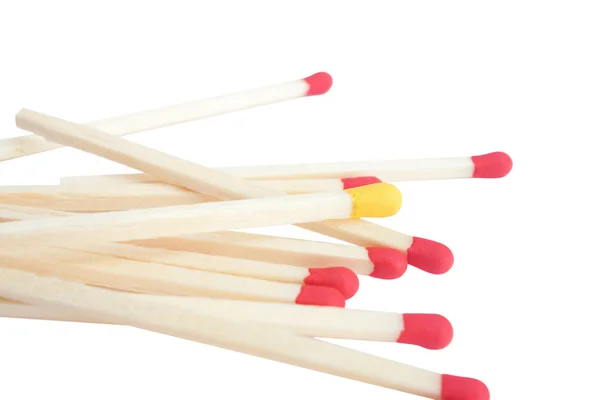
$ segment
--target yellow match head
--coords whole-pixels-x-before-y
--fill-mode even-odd
[[[352,198],[353,202],[353,208],[352,217],[359,218],[382,218],[395,215],[400,209],[402,204],[402,195],[398,188],[391,184],[387,183],[378,183],[369,185],[357,187],[345,190]]]

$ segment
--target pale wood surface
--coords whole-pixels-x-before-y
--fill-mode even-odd
[[[200,313],[217,317],[223,316],[236,321],[252,321],[279,326],[301,335],[315,337],[388,342],[396,342],[403,329],[403,314],[375,311],[357,310],[334,307],[315,306],[236,300],[196,297],[191,298],[179,298],[179,304]],[[89,317],[85,315],[41,308],[0,299],[0,317],[99,323],[111,323]],[[165,299],[172,302],[174,299]]]
[[[308,87],[307,83],[302,79],[267,86],[205,99],[188,102],[145,111],[132,113],[120,116],[88,123],[87,125],[117,136],[122,136],[192,121],[292,99],[305,96]],[[0,161],[8,160],[60,148],[64,146],[35,135],[27,135],[19,137],[0,140]]]
[[[329,218],[344,219],[352,215],[353,205],[351,196],[345,192],[327,193],[298,195],[233,201],[126,211],[75,215],[62,218],[43,218],[34,220],[4,223],[0,225],[0,243],[7,244],[18,240],[33,239],[42,242],[58,242],[63,240],[98,241],[121,241],[145,238],[180,235],[203,232],[210,232],[291,224],[313,221],[321,221]]]

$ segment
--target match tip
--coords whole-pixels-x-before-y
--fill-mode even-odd
[[[512,170],[513,164],[511,157],[507,154],[503,152],[495,152],[487,154],[470,157],[474,165],[473,178],[500,178],[505,176]]]
[[[331,287],[321,286],[303,285],[298,295],[295,300],[296,304],[321,306],[345,307],[345,298],[338,290]]]
[[[344,190],[373,184],[383,182],[379,178],[372,176],[361,176],[363,177],[342,178],[341,181],[343,185]]]
[[[323,286],[335,288],[347,299],[352,298],[357,292],[359,288],[359,280],[356,274],[350,269],[343,267],[330,267],[326,268],[309,268],[309,274],[304,281],[305,285]]]
[[[420,346],[427,349],[434,350],[442,349],[448,346],[452,340],[453,336],[453,328],[449,320],[438,314],[404,314],[403,317],[404,324],[403,329],[397,340],[398,343],[410,344]]]
[[[325,72],[319,72],[303,79],[309,86],[305,96],[321,95],[327,93],[330,89],[333,83],[331,75]]]
[[[382,218],[394,215],[400,210],[402,203],[402,196],[400,191],[394,185],[387,183],[378,183],[349,189],[345,191],[352,196],[353,202],[353,206],[352,217],[363,218]]]
[[[413,241],[411,245],[407,250],[407,255],[408,263],[422,270],[432,274],[442,274],[447,272],[452,266],[454,262],[454,256],[450,249],[446,246],[438,242],[413,236]]]
[[[456,376],[443,374],[442,377],[441,400],[490,400],[490,391],[484,383],[476,379]]]
[[[391,248],[373,247],[366,247],[370,261],[373,263],[373,271],[369,276],[380,279],[395,279],[401,277],[406,272],[408,263],[407,260],[406,255],[399,250]]]

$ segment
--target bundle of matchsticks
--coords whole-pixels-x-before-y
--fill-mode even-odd
[[[211,169],[129,141],[122,136],[278,102],[326,93],[331,88],[331,76],[322,72],[303,79],[83,124],[79,124],[24,109],[16,115],[16,125],[33,134],[0,141],[0,161],[16,158],[68,146],[120,163],[140,172],[128,175],[63,177],[59,186],[0,187],[0,317],[55,320],[126,325],[233,350],[433,399],[456,400],[489,400],[489,389],[479,380],[425,370],[319,340],[325,338],[396,342],[435,350],[447,347],[454,333],[448,319],[436,314],[409,314],[347,309],[344,303],[360,289],[358,275],[387,280],[401,278],[408,264],[433,274],[444,274],[453,264],[453,253],[441,243],[404,234],[362,219],[390,217],[399,211],[403,198],[393,182],[469,178],[501,178],[510,172],[513,161],[502,152],[470,157],[263,166]],[[346,243],[321,242],[247,233],[243,229],[292,224]]]

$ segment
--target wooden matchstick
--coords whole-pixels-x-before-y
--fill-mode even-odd
[[[440,180],[453,179],[486,178],[500,178],[506,176],[512,169],[512,161],[509,155],[503,152],[494,152],[470,157],[456,157],[413,159],[381,160],[327,163],[289,164],[278,165],[248,166],[219,168],[219,170],[245,179],[265,181],[274,180],[322,179],[345,179],[363,176],[373,176],[383,181],[390,182]],[[119,174],[88,176],[73,176],[61,178],[61,184],[76,184],[80,185],[101,184],[156,183],[161,182],[159,178],[145,173],[133,173],[131,174]]]
[[[196,297],[190,298],[178,297],[176,302],[182,306],[199,313],[217,317],[224,315],[235,321],[257,322],[281,327],[300,335],[312,337],[401,343],[419,346],[431,350],[443,349],[450,344],[453,334],[452,324],[444,317],[437,314],[407,314],[304,305],[299,305]],[[71,322],[106,323],[111,324],[110,320],[104,321],[82,315],[51,309],[46,309],[0,299],[0,318],[9,318],[51,320]],[[175,304],[175,299],[168,297],[164,300]]]
[[[358,290],[359,282],[355,273],[343,266],[323,266],[319,268],[309,268],[277,263],[273,263],[222,256],[188,252],[176,251],[160,248],[143,247],[119,243],[92,243],[85,245],[72,244],[68,242],[57,246],[63,249],[70,249],[99,255],[117,257],[121,259],[161,264],[190,269],[277,282],[331,287],[337,290],[347,299],[352,298]]]
[[[302,79],[268,86],[196,101],[189,102],[120,116],[88,123],[90,126],[113,135],[122,136],[224,114],[302,97],[324,94],[330,89],[332,82],[331,75],[321,72]],[[0,161],[8,160],[60,148],[61,145],[47,141],[40,137],[32,135],[0,140]]]
[[[41,135],[49,139],[63,143],[128,166],[150,174],[166,182],[224,199],[233,199],[272,196],[280,194],[252,184],[252,182],[181,159],[124,139],[112,136],[91,128],[48,116],[29,110],[21,110],[16,117],[17,126],[21,128]],[[328,221],[310,224],[302,224],[301,227],[328,236],[362,246],[392,247],[406,252],[409,263],[428,272],[438,274],[446,272],[453,264],[453,256],[450,250],[440,243],[406,235],[363,220],[354,219],[349,221]]]
[[[442,374],[422,369],[315,339],[295,335],[282,328],[263,324],[230,320],[225,316],[217,317],[204,315],[156,297],[117,292],[52,278],[42,277],[22,271],[0,268],[0,297],[46,309],[63,310],[156,332],[223,348],[388,388],[433,399],[452,400],[489,400],[490,396],[486,385],[475,379]]]
[[[84,185],[8,186],[0,186],[0,204],[11,204],[20,206],[37,207],[72,212],[102,212],[194,204],[218,201],[221,200],[213,196],[209,196],[180,187],[162,183],[142,184],[133,184],[105,185]],[[257,185],[291,194],[319,193],[324,192],[335,192],[379,182],[376,178],[366,177],[361,177],[354,179],[294,180],[257,182]]]
[[[340,192],[283,196],[213,203],[91,214],[84,214],[61,218],[47,218],[35,220],[3,223],[0,227],[0,243],[7,243],[28,239],[46,243],[58,242],[66,240],[93,241],[120,241],[203,232],[209,232],[299,223],[311,221],[320,221],[331,218],[342,219],[368,216],[373,217],[382,217],[392,215],[398,211],[401,203],[401,196],[398,190],[392,185],[381,183],[350,189]]]
[[[183,237],[169,237],[131,241],[130,243],[139,246],[168,249],[177,251],[196,252],[214,255],[241,258],[273,263],[280,263],[313,268],[334,265],[342,265],[352,270],[359,275],[365,275],[381,279],[396,279],[403,275],[406,270],[406,261],[402,253],[395,249],[376,247],[362,247],[342,244],[305,240],[231,231],[214,233],[187,235]]]
[[[34,254],[27,248],[0,249],[0,259],[3,266],[39,274],[48,275],[92,285],[133,292],[187,296],[201,296],[248,300],[256,300],[302,304],[325,305],[341,307],[345,306],[345,297],[333,287],[275,282],[252,278],[189,269],[147,262],[132,261],[119,258],[64,249],[36,247]]]
[[[381,279],[395,279],[401,277],[407,269],[407,263],[404,254],[398,250],[390,248],[371,247],[367,248],[342,244],[295,239],[239,232],[221,232],[214,233],[190,235],[183,237],[168,237],[131,241],[130,243],[139,246],[189,252],[193,252],[260,261],[268,263],[285,264],[309,268],[321,268],[336,265],[342,265],[359,274]],[[72,216],[72,213],[0,204],[0,219],[5,218],[12,221],[38,219],[47,216]],[[88,244],[88,249],[93,249],[96,244]],[[164,258],[161,262],[169,264]]]
[[[35,185],[13,186],[0,186],[0,195],[9,194],[13,195],[30,193],[41,194],[66,195],[113,196],[172,196],[185,194],[198,195],[202,194],[185,188],[161,182],[137,183],[95,184],[62,183],[58,185]],[[362,176],[348,179],[300,179],[255,181],[254,184],[275,191],[285,192],[289,194],[299,194],[329,192],[335,192],[381,182],[378,178],[369,176]]]

